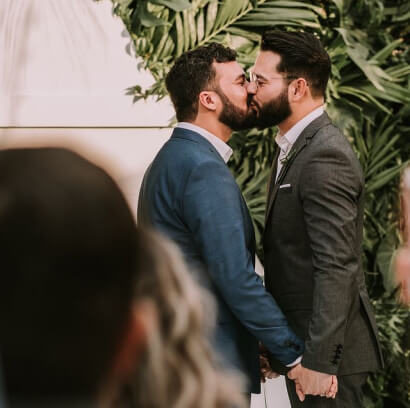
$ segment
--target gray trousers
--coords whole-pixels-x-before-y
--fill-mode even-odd
[[[329,399],[325,397],[307,395],[304,402],[300,402],[295,390],[295,383],[287,378],[286,379],[286,384],[288,393],[292,408],[363,408],[363,393],[362,389],[368,377],[368,373],[360,373],[351,375],[341,376],[338,377],[338,392],[335,399]]]

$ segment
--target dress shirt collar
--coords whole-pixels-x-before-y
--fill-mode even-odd
[[[227,163],[233,152],[231,148],[224,142],[216,136],[204,129],[198,126],[188,122],[179,122],[175,127],[186,129],[198,133],[210,142],[214,147],[222,158]]]
[[[290,149],[296,141],[305,128],[314,120],[320,116],[324,113],[324,109],[323,105],[322,105],[311,112],[294,125],[290,130],[283,135],[281,135],[279,131],[275,139],[276,142],[280,148],[284,153],[288,153]]]

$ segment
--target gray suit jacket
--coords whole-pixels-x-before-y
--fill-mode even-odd
[[[364,275],[361,268],[361,253],[363,218],[364,181],[360,165],[348,141],[324,113],[305,128],[290,151],[287,162],[283,166],[275,183],[277,156],[274,162],[269,188],[264,239],[265,273],[266,287],[274,297],[298,336],[305,339],[305,350],[302,363],[305,367],[326,373],[343,375],[376,370],[383,364],[377,336],[377,330],[365,284]]]

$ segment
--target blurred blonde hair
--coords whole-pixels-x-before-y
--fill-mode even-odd
[[[153,300],[158,312],[158,330],[153,330],[148,340],[148,350],[142,361],[138,364],[138,371],[131,391],[133,407],[144,408],[207,408],[244,407],[243,380],[236,372],[229,372],[221,368],[209,343],[215,316],[215,308],[211,296],[197,285],[188,270],[177,247],[167,240],[150,231],[140,231],[144,240],[143,244],[147,258],[145,264],[150,270],[139,275],[144,278],[137,283],[136,292],[137,300],[147,298]]]

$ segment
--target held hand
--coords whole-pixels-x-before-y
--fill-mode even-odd
[[[328,398],[335,398],[338,387],[336,376],[311,370],[304,367],[300,363],[288,372],[288,377],[296,382],[296,391],[299,398],[302,402],[305,399],[304,394],[325,396]]]
[[[261,380],[264,383],[267,379],[271,379],[279,377],[279,374],[273,372],[270,366],[268,359],[265,355],[261,354],[260,354],[259,358],[260,360]]]
[[[335,398],[338,391],[338,383],[337,376],[333,375],[332,376],[332,384],[328,392],[325,396],[328,398]]]
[[[331,387],[328,392],[328,393],[325,394],[321,394],[321,397],[325,397],[334,399],[336,395],[338,388],[337,377],[332,375],[332,383]],[[299,400],[303,402],[305,398],[305,394],[304,393],[301,385],[299,382],[295,381],[296,392],[298,396]]]

